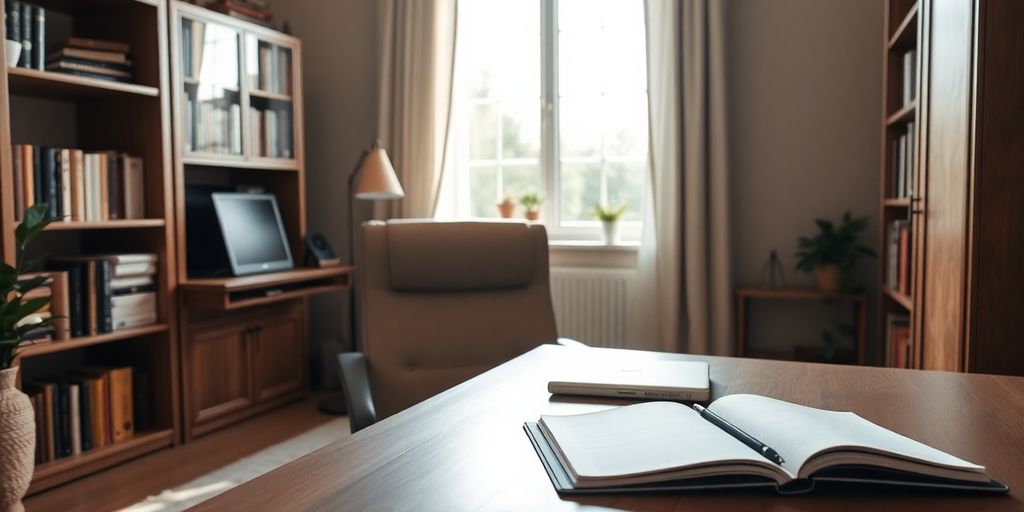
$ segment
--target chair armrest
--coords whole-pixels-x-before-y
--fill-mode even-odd
[[[568,338],[561,337],[556,340],[557,344],[565,347],[578,348],[590,348],[586,344],[576,340]]]
[[[376,422],[376,414],[369,383],[367,359],[361,352],[339,353],[338,359],[345,398],[349,414],[350,430],[354,433]]]

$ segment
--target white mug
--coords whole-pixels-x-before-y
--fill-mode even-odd
[[[6,60],[8,66],[16,66],[19,60],[22,48],[22,44],[19,42],[10,40],[6,40],[5,43]]]

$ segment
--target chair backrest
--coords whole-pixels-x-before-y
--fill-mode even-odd
[[[362,256],[359,261],[362,305],[362,347],[368,361],[371,388],[379,418],[386,417],[500,364],[539,345],[556,341],[557,336],[549,283],[547,234],[543,226],[509,222],[434,222],[427,219],[364,223]]]

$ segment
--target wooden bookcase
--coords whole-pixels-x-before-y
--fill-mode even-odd
[[[1024,315],[1019,314],[1020,290],[1024,288],[1024,240],[1020,235],[1019,219],[1024,218],[1024,152],[1020,151],[1024,129],[1024,95],[1018,86],[1024,79],[1019,40],[1024,39],[1024,2],[973,0],[888,0],[886,4],[882,130],[882,251],[880,281],[880,339],[885,341],[887,317],[894,314],[907,315],[910,334],[905,367],[924,369],[1024,375],[1024,345],[1017,342],[1024,327]],[[886,227],[894,220],[909,220],[908,294],[887,288],[887,260]],[[914,187],[906,197],[897,197],[894,192],[893,142],[912,125],[916,140],[912,171]],[[902,55],[908,48],[917,50],[917,87],[914,101],[906,105],[901,100]],[[885,360],[891,365],[896,348],[885,342]]]
[[[20,358],[22,383],[87,365],[128,365],[146,370],[150,379],[148,402],[152,427],[136,432],[133,438],[36,467],[30,494],[180,442],[178,343],[176,238],[171,160],[167,26],[168,7],[164,0],[39,0],[32,3],[47,9],[47,40],[51,44],[69,35],[130,42],[135,74],[134,83],[126,84],[37,70],[2,66],[0,73],[0,223],[3,259],[12,263],[15,257],[13,230],[17,222],[15,218],[12,143],[100,150],[113,149],[144,157],[145,219],[98,222],[58,222],[40,236],[31,251],[66,256],[123,252],[157,253],[159,259],[157,273],[158,324],[60,341],[41,342],[23,349]]]
[[[179,290],[179,327],[181,335],[183,438],[191,439],[304,395],[308,389],[308,351],[306,331],[309,295],[348,289],[351,268],[303,269],[306,229],[301,65],[302,47],[298,38],[175,0],[170,5],[171,76],[174,153],[175,219]],[[296,270],[238,278],[214,278],[188,275],[186,191],[192,185],[255,189],[276,195]]]

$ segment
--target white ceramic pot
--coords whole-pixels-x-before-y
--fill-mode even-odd
[[[22,47],[22,43],[10,40],[5,40],[5,53],[7,66],[16,66],[20,58]]]
[[[606,245],[618,245],[620,240],[619,235],[619,221],[602,221],[604,234],[604,240]]]
[[[23,511],[21,500],[29,486],[34,469],[35,431],[34,413],[30,399],[15,386],[18,367],[0,371],[0,470],[0,511]]]

